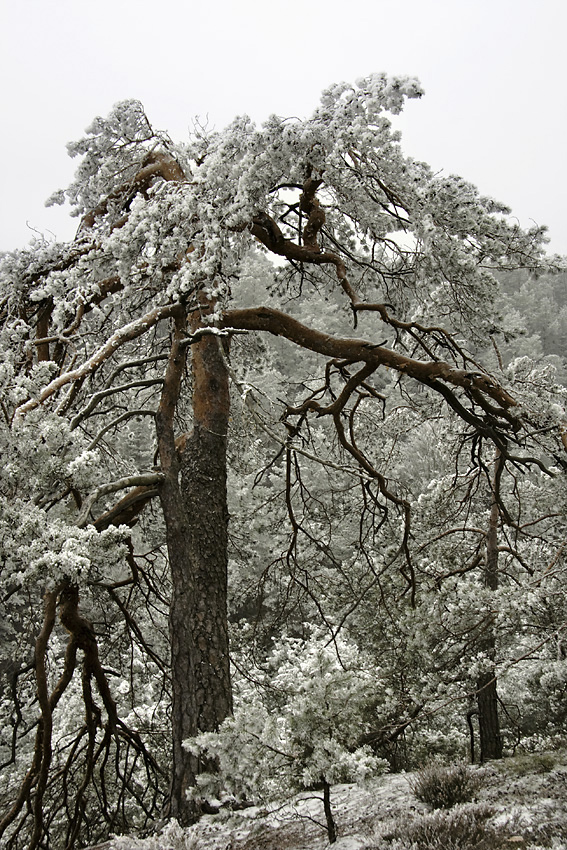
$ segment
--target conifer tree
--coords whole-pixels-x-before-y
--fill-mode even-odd
[[[27,629],[25,647],[11,677],[17,715],[29,690],[37,691],[35,739],[22,755],[17,731],[8,761],[23,779],[0,823],[8,847],[40,847],[67,817],[63,847],[95,836],[98,820],[127,829],[133,807],[154,818],[160,799],[157,789],[149,802],[140,786],[163,788],[167,760],[156,758],[145,737],[121,716],[103,639],[112,635],[108,602],[146,658],[160,666],[159,654],[119,593],[125,586],[149,600],[152,591],[168,607],[171,686],[171,764],[166,812],[187,825],[199,815],[199,801],[187,792],[205,766],[182,743],[200,732],[215,731],[231,711],[227,607],[228,520],[227,451],[231,437],[231,407],[237,397],[286,463],[282,497],[291,531],[286,560],[299,574],[302,520],[301,464],[314,462],[356,482],[376,533],[385,517],[396,518],[399,535],[389,568],[401,570],[409,601],[417,592],[411,544],[411,506],[373,442],[369,421],[382,419],[392,393],[438,399],[458,419],[475,461],[483,463],[486,443],[507,465],[562,463],[563,408],[488,371],[472,354],[499,333],[492,311],[498,270],[547,267],[544,229],[521,230],[504,207],[458,177],[441,175],[404,155],[390,117],[423,91],[416,80],[378,75],[327,89],[312,116],[305,120],[270,117],[260,128],[244,115],[220,132],[197,132],[185,144],[153,129],[138,101],[118,103],[106,120],[98,117],[69,152],[81,159],[73,183],[51,201],[68,201],[81,224],[70,244],[39,242],[1,258],[3,467],[1,481],[6,589],[14,641]],[[266,418],[260,391],[248,382],[243,334],[302,351],[277,417]],[[141,513],[160,501],[171,586],[166,595],[143,565],[165,559]],[[76,732],[66,730],[60,710],[73,690],[87,717]],[[106,788],[111,764],[121,809],[115,809]]]

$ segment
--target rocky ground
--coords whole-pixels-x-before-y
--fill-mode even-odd
[[[507,848],[567,850],[567,753],[548,753],[514,757],[469,770],[476,780],[472,801],[445,809],[433,810],[414,795],[416,774],[383,775],[362,788],[350,785],[334,786],[331,799],[338,837],[333,850],[490,850]],[[217,815],[206,816],[196,825],[184,831],[173,822],[165,825],[160,835],[148,838],[120,837],[99,846],[99,850],[321,850],[329,846],[321,796],[314,793],[301,795],[278,806],[256,807],[235,813],[224,811]]]

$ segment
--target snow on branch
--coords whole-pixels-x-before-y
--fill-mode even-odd
[[[226,338],[236,334],[248,334],[247,330],[233,328],[229,327],[222,329],[211,326],[204,326],[206,327],[199,328],[193,333],[187,336],[179,342],[179,346],[187,346],[195,344],[201,340],[204,336],[215,336],[221,338]]]
[[[25,414],[35,409],[66,385],[74,381],[84,378],[96,369],[106,360],[110,358],[121,345],[140,336],[163,319],[173,316],[179,309],[179,304],[168,304],[155,309],[117,330],[91,357],[78,367],[58,376],[46,386],[37,398],[29,400],[17,408],[14,415],[15,422],[22,418]]]
[[[134,474],[100,486],[95,489],[84,501],[77,523],[78,528],[83,527],[88,524],[89,517],[91,509],[97,500],[101,497],[117,491],[131,487],[148,486],[152,486],[160,483],[165,479],[163,473],[155,472],[150,473]]]

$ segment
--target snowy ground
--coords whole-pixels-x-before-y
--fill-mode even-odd
[[[427,806],[416,799],[410,787],[411,775],[398,774],[379,777],[364,788],[348,785],[333,787],[331,798],[338,834],[335,850],[484,850],[500,850],[504,848],[567,850],[567,752],[511,758],[473,770],[482,771],[482,784],[474,802],[457,806],[448,811],[430,812]],[[325,830],[322,801],[314,794],[303,794],[278,807],[252,808],[233,814],[222,812],[218,815],[203,817],[199,823],[183,831],[174,822],[167,825],[158,837],[140,839],[122,837],[98,846],[99,850],[318,850],[329,847]]]

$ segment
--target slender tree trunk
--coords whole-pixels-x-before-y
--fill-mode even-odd
[[[502,758],[502,741],[500,731],[498,709],[497,680],[493,667],[482,672],[477,679],[477,698],[480,744],[480,761]],[[496,459],[496,469],[488,532],[486,540],[486,563],[484,573],[485,585],[494,592],[499,587],[498,562],[498,524],[500,515],[497,497],[501,462],[501,458],[499,454]],[[492,622],[486,631],[481,647],[490,659],[494,661],[495,651],[495,634]]]
[[[196,774],[212,766],[199,764],[197,758],[183,749],[183,741],[201,731],[215,731],[232,709],[228,648],[227,609],[227,540],[226,447],[229,410],[229,387],[227,369],[215,336],[205,336],[191,347],[194,426],[180,459],[173,444],[173,429],[166,424],[168,418],[172,421],[172,410],[163,403],[158,414],[158,430],[162,468],[168,470],[160,493],[167,530],[167,539],[172,581],[172,597],[170,611],[170,629],[172,676],[172,721],[173,743],[172,787],[169,814],[183,825],[193,822],[199,814],[199,806],[193,801],[187,800],[187,790],[195,784]],[[172,378],[169,384],[178,398],[181,384],[182,359],[179,346],[176,359],[173,348],[168,372]],[[191,321],[193,331],[199,326],[200,317],[196,314]],[[167,374],[162,399],[167,395],[168,379]]]
[[[330,796],[330,784],[325,780],[323,780],[323,799],[328,839],[329,839],[329,845],[335,843],[337,839],[336,827],[332,811]]]

